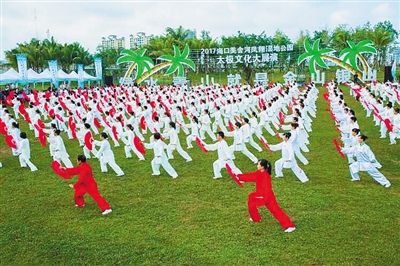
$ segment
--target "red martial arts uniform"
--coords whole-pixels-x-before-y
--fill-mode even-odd
[[[77,182],[73,186],[75,190],[74,194],[74,198],[76,205],[81,207],[85,205],[84,198],[84,194],[88,193],[98,205],[102,211],[110,209],[110,205],[108,203],[100,194],[97,187],[97,184],[93,176],[92,169],[90,165],[86,162],[82,162],[79,166],[71,168],[67,168],[66,171],[69,175],[79,175]]]
[[[257,208],[265,205],[271,213],[278,221],[284,229],[295,226],[288,216],[279,206],[276,200],[274,193],[272,189],[272,184],[271,177],[267,171],[259,171],[249,173],[239,174],[238,177],[241,181],[248,182],[256,182],[256,191],[249,194],[248,203],[248,208],[251,219],[255,222],[259,222],[261,218]]]

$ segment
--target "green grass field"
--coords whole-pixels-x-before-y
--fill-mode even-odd
[[[244,188],[238,187],[223,169],[223,179],[213,180],[212,164],[217,156],[216,152],[204,153],[196,146],[187,152],[195,159],[188,164],[177,153],[171,163],[180,176],[174,181],[163,170],[161,176],[152,178],[150,163],[153,151],[148,151],[145,162],[135,159],[125,159],[122,145],[114,150],[117,162],[126,173],[125,177],[117,178],[110,168],[107,174],[101,174],[98,159],[90,159],[100,191],[112,206],[114,212],[104,217],[95,203],[87,195],[85,208],[75,208],[73,200],[73,191],[68,186],[71,181],[63,180],[52,172],[48,148],[42,148],[37,140],[33,140],[33,132],[27,133],[31,141],[32,161],[40,170],[33,173],[26,169],[19,168],[18,158],[12,156],[9,148],[1,141],[0,162],[4,163],[0,171],[0,265],[400,265],[400,221],[399,217],[400,195],[400,144],[389,145],[389,139],[379,139],[379,130],[361,109],[361,105],[348,95],[348,89],[344,88],[346,100],[351,108],[355,109],[362,131],[369,136],[368,142],[383,167],[381,171],[393,183],[391,188],[384,188],[364,173],[360,174],[362,182],[351,182],[347,162],[339,156],[331,140],[338,136],[333,126],[333,121],[325,110],[327,105],[322,96],[324,89],[319,86],[321,91],[317,104],[318,110],[310,137],[310,152],[305,154],[311,163],[306,166],[300,165],[311,181],[302,185],[288,169],[283,170],[285,177],[281,179],[273,178],[273,186],[278,202],[296,224],[297,230],[287,235],[265,208],[261,208],[262,222],[250,223],[247,208],[247,194],[255,189],[253,184],[245,184]],[[237,154],[236,164],[243,172],[254,171],[255,167],[243,154]],[[76,141],[64,140],[74,163],[75,156],[83,152]],[[251,151],[259,158],[265,158],[273,162],[280,158],[280,152],[270,154],[266,151],[259,153],[250,147]],[[264,135],[270,143],[277,144],[278,140],[264,131]],[[26,130],[26,123],[22,123],[22,129]],[[181,143],[186,146],[182,135]]]

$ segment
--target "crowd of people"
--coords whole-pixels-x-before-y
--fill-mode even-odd
[[[79,181],[71,186],[75,191],[75,202],[77,206],[84,206],[83,195],[88,192],[98,203],[104,214],[111,213],[111,208],[98,192],[91,169],[86,160],[94,157],[99,159],[101,172],[108,172],[107,164],[119,178],[126,174],[116,162],[112,146],[117,147],[123,144],[125,157],[131,160],[133,151],[139,161],[145,161],[143,149],[153,149],[154,157],[151,162],[152,176],[159,176],[161,166],[174,180],[179,174],[169,162],[176,159],[175,151],[189,164],[193,159],[186,149],[193,149],[193,141],[206,150],[218,152],[218,158],[213,164],[214,179],[222,178],[221,169],[229,167],[236,176],[246,181],[250,180],[234,163],[237,154],[242,153],[251,163],[259,165],[257,170],[271,172],[270,162],[261,160],[248,149],[250,146],[260,153],[264,149],[272,151],[281,150],[282,158],[275,162],[275,177],[283,178],[283,168],[290,168],[298,179],[303,183],[310,180],[297,163],[297,159],[304,165],[310,164],[302,152],[308,153],[309,135],[312,130],[312,123],[317,111],[316,104],[319,91],[312,82],[300,88],[297,83],[286,85],[277,83],[265,88],[261,86],[200,86],[196,87],[178,86],[149,86],[145,87],[125,86],[96,87],[81,89],[60,89],[56,91],[34,91],[30,94],[8,92],[0,112],[0,127],[9,142],[13,143],[12,154],[19,157],[21,167],[29,166],[31,171],[38,171],[37,167],[30,160],[30,145],[27,136],[31,135],[43,142],[49,142],[49,152],[53,159],[61,164],[66,173],[79,175]],[[352,131],[359,128],[356,118],[345,105],[344,100],[335,83],[327,84],[330,94],[331,108],[338,120],[346,147],[342,150],[349,154],[350,170],[353,181],[359,179],[357,173],[367,168],[352,166],[353,164],[362,165],[365,160],[377,161],[370,156],[370,150],[360,148],[366,137],[360,136],[363,141],[356,145]],[[66,135],[68,142],[76,140],[82,148],[82,155],[78,156],[77,162],[79,166],[73,167],[67,148],[61,135],[63,131]],[[254,206],[264,205],[271,201],[252,199],[252,205],[249,209],[253,222],[261,220],[254,211]],[[391,183],[375,169],[367,172],[387,188]],[[26,120],[33,135],[20,131],[18,121]],[[278,137],[282,141],[275,145],[268,145],[264,134]],[[289,218],[283,218],[282,226],[292,232],[294,227]],[[91,184],[85,190],[78,184],[86,180]],[[186,139],[186,147],[180,143],[180,139]],[[232,138],[230,146],[225,138]],[[254,137],[260,141],[254,141]]]

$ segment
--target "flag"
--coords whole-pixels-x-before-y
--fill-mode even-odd
[[[102,58],[98,57],[96,57],[95,59],[94,57],[94,61],[96,76],[96,78],[100,80],[102,79]]]
[[[391,69],[391,73],[394,81],[396,78],[396,56],[394,60],[393,61],[392,67]]]
[[[28,77],[27,76],[27,56],[24,54],[17,54],[16,56],[18,68],[18,71],[21,76],[21,84],[23,85],[27,84]]]
[[[77,65],[78,71],[78,86],[81,88],[85,87],[84,86],[84,68],[83,64],[79,64]]]
[[[51,60],[49,61],[48,62],[49,70],[51,74],[52,82],[55,87],[58,88],[58,67],[57,60]]]

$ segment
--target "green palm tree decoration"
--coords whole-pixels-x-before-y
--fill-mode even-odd
[[[122,50],[121,52],[121,56],[118,58],[117,63],[118,64],[129,62],[131,62],[131,64],[128,70],[125,75],[125,77],[129,77],[136,66],[137,70],[135,76],[132,78],[136,80],[139,77],[143,75],[143,73],[147,70],[148,73],[150,73],[151,69],[154,64],[152,59],[149,57],[144,55],[146,51],[146,49],[142,48],[144,49],[140,49],[137,53],[131,50],[127,49]]]
[[[361,41],[357,44],[350,40],[348,40],[347,43],[349,47],[342,50],[339,56],[340,57],[344,56],[342,62],[343,60],[343,64],[349,63],[352,67],[358,71],[360,71],[360,70],[357,64],[357,58],[361,61],[363,68],[367,72],[369,67],[365,59],[360,55],[363,53],[371,53],[376,55],[377,51],[372,45],[373,42],[370,40],[365,40]]]
[[[174,51],[174,55],[163,55],[158,58],[158,59],[166,61],[171,63],[170,67],[169,67],[165,73],[165,75],[169,75],[172,74],[177,71],[177,76],[179,77],[183,77],[184,75],[184,65],[186,65],[190,67],[194,72],[196,68],[194,62],[188,58],[190,50],[188,44],[186,44],[182,53],[180,51],[178,47],[174,45],[173,47]]]
[[[313,44],[311,47],[310,43],[309,38],[305,38],[304,43],[305,53],[301,54],[298,59],[298,64],[299,64],[308,58],[309,58],[309,67],[310,73],[315,74],[316,74],[316,65],[317,65],[323,68],[329,68],[326,64],[323,59],[323,55],[334,51],[334,49],[328,48],[319,49],[319,44],[321,39],[317,39]]]
[[[157,58],[164,61],[166,61],[156,65],[152,68],[150,72],[146,72],[135,81],[139,84],[154,74],[167,67],[169,67],[164,75],[168,75],[172,74],[177,71],[177,76],[183,77],[185,73],[184,72],[184,65],[189,66],[194,72],[196,68],[194,62],[188,58],[190,50],[188,44],[186,44],[182,53],[180,51],[178,47],[174,45],[173,46],[174,51],[174,55],[163,55]]]

